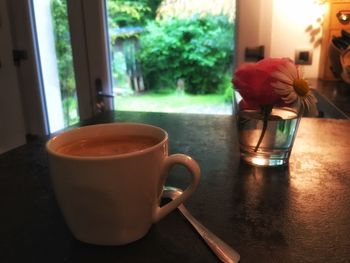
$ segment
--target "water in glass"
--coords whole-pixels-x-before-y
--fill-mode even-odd
[[[257,147],[259,139],[262,135],[264,120],[262,114],[257,111],[240,111],[238,114],[238,128],[241,153],[242,158],[249,163],[260,166],[275,166],[287,164],[289,159],[299,123],[300,119],[296,111],[289,108],[274,108],[268,120],[266,130],[259,147]]]

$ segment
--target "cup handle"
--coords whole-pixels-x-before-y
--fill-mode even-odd
[[[190,184],[186,189],[180,196],[161,207],[158,206],[155,211],[153,218],[153,223],[154,223],[160,220],[165,216],[178,207],[182,203],[189,198],[191,194],[195,191],[199,183],[200,177],[200,170],[199,166],[195,160],[188,156],[183,154],[174,154],[169,156],[165,159],[161,181],[161,182],[165,182],[165,180],[168,175],[169,170],[175,165],[178,164],[182,165],[187,168],[192,175],[192,180]]]

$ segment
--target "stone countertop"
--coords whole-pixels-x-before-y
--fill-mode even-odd
[[[302,118],[289,166],[276,168],[253,167],[240,161],[234,120],[233,116],[126,112],[107,112],[80,125],[109,122],[140,122],[156,125],[168,131],[170,140],[170,154],[178,152],[188,154],[198,161],[202,171],[201,183],[197,191],[185,204],[189,211],[203,224],[240,253],[242,262],[350,262],[350,147],[350,121],[346,120]],[[40,138],[0,156],[0,263],[15,262],[219,262],[215,256],[179,212],[175,211],[153,226],[148,234],[140,240],[128,245],[111,247],[89,245],[75,240],[66,225],[56,202],[50,181],[45,144],[48,138]],[[167,183],[182,187],[186,182],[183,169],[175,166]]]

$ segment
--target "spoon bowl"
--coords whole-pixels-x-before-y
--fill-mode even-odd
[[[222,262],[229,263],[237,263],[240,259],[240,255],[231,247],[206,228],[190,214],[183,204],[180,204],[178,208],[183,215],[187,219],[200,235],[211,249],[217,256]],[[163,198],[169,198],[173,200],[182,194],[182,190],[178,188],[168,186],[164,186],[163,191]]]

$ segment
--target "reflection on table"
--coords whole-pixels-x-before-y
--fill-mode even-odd
[[[350,258],[350,176],[349,148],[350,121],[344,120],[303,118],[301,123],[288,167],[267,168],[252,167],[240,161],[234,116],[194,115],[124,112],[107,112],[80,125],[117,121],[122,122],[140,122],[156,125],[168,131],[170,139],[170,153],[181,152],[192,156],[199,162],[202,172],[202,178],[198,191],[185,203],[188,210],[202,223],[240,253],[242,262],[348,262]],[[0,224],[0,262],[187,262],[218,262],[216,258],[188,223],[178,212],[174,212],[152,227],[150,231],[143,239],[128,245],[117,247],[107,247],[88,245],[75,240],[69,231],[55,200],[50,180],[44,145],[48,138],[41,138],[0,156],[0,205],[1,209]],[[180,187],[186,186],[186,171],[179,166],[170,172],[177,175],[169,177],[168,184]]]

